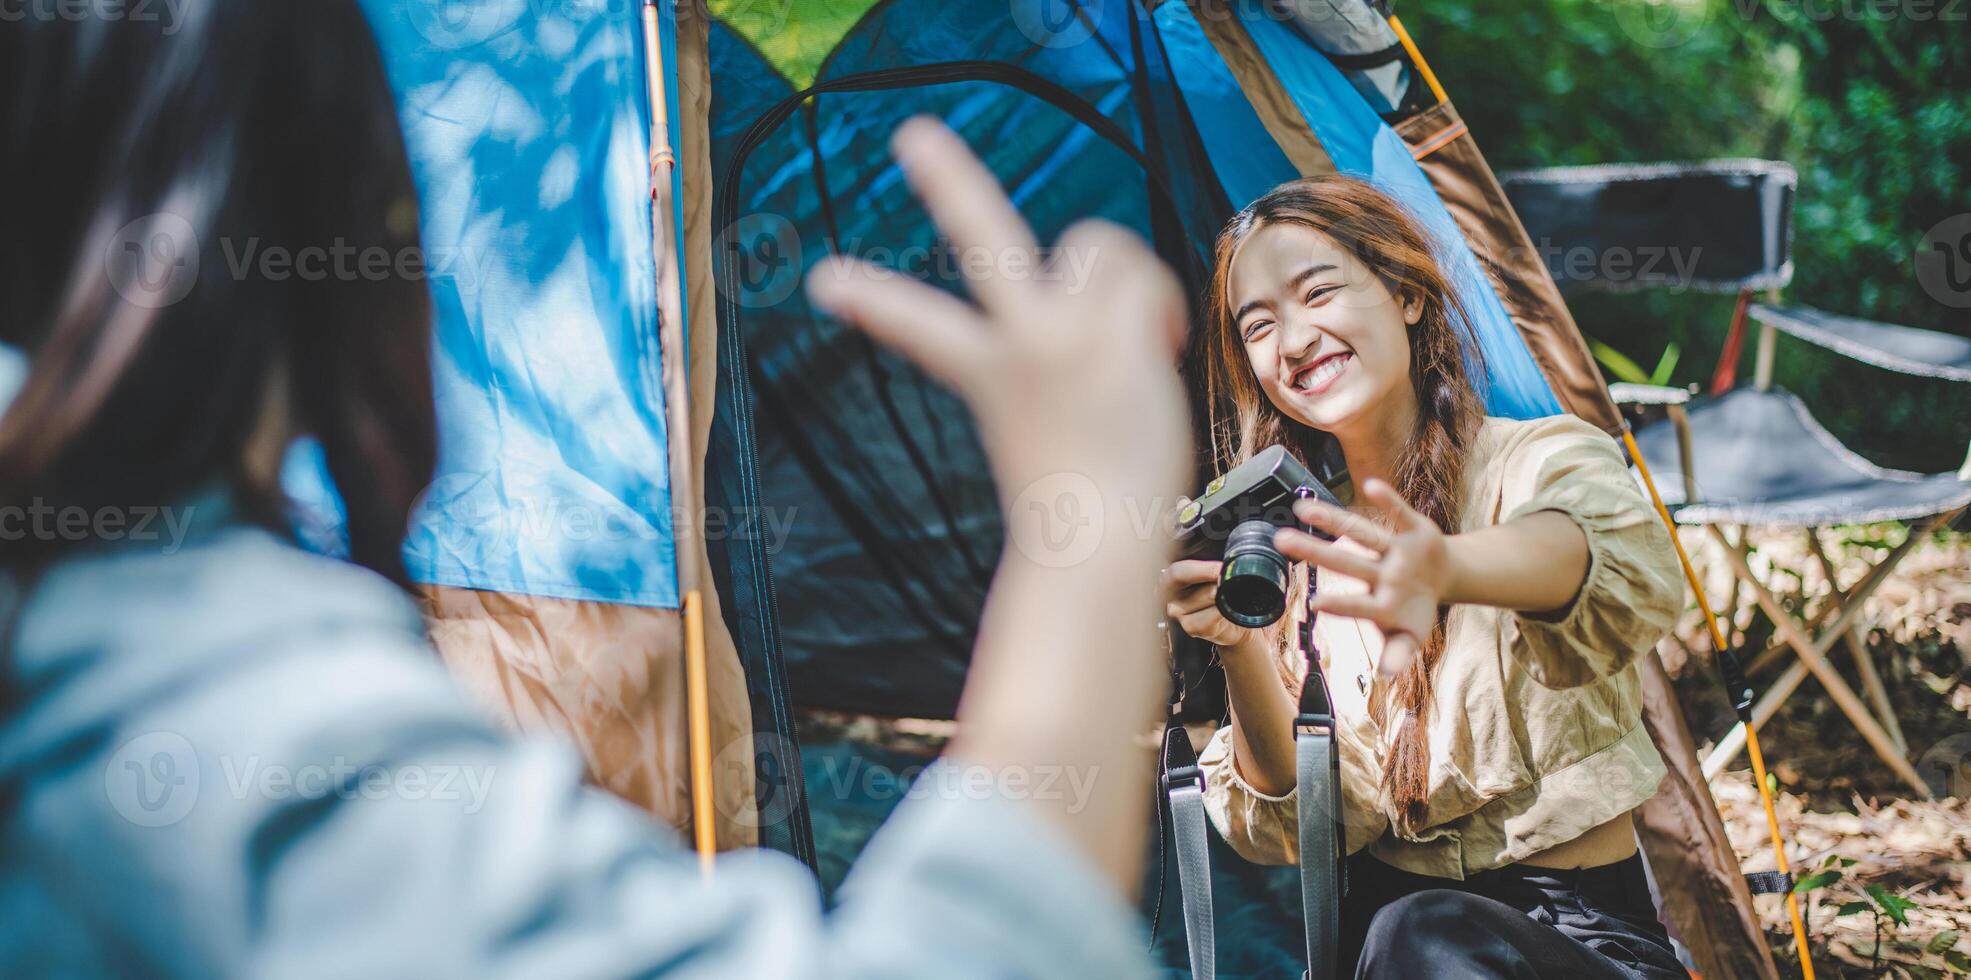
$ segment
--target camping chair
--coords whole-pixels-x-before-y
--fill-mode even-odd
[[[1780,641],[1749,664],[1755,671],[1789,648],[1797,657],[1704,760],[1704,774],[1712,778],[1746,748],[1746,725],[1763,726],[1811,672],[1849,720],[1895,773],[1925,798],[1931,791],[1913,767],[1880,675],[1864,644],[1863,605],[1917,542],[1971,502],[1971,485],[1954,472],[1928,475],[1879,468],[1849,450],[1822,427],[1798,398],[1771,384],[1776,332],[1781,331],[1874,366],[1927,376],[1971,381],[1971,341],[1932,332],[1749,302],[1750,291],[1765,288],[1773,298],[1792,273],[1785,251],[1794,176],[1789,166],[1759,161],[1721,161],[1692,167],[1568,168],[1508,176],[1507,184],[1529,225],[1571,244],[1584,239],[1603,254],[1621,247],[1684,249],[1683,277],[1669,282],[1710,291],[1738,290],[1741,299],[1710,398],[1691,404],[1689,391],[1640,385],[1616,385],[1617,401],[1663,405],[1669,417],[1636,433],[1636,442],[1678,524],[1703,527],[1721,547],[1735,577],[1775,625]],[[1831,583],[1819,609],[1796,617],[1752,568],[1744,527],[1804,532],[1810,552]],[[1911,533],[1859,582],[1842,587],[1816,533],[1825,526],[1912,521]],[[1730,386],[1746,317],[1760,324],[1754,383],[1749,389]],[[1867,701],[1850,687],[1826,656],[1839,643],[1854,657]],[[1640,278],[1579,285],[1637,286],[1666,281]],[[1568,237],[1583,225],[1600,229],[1598,234]],[[1734,680],[1734,699],[1750,695]],[[1551,214],[1552,226],[1534,224]]]

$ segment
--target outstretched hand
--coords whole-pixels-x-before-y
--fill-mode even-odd
[[[1449,537],[1432,520],[1415,509],[1385,482],[1371,479],[1363,487],[1363,497],[1381,520],[1312,498],[1296,503],[1295,516],[1309,525],[1365,548],[1367,553],[1293,529],[1284,529],[1276,535],[1276,545],[1284,555],[1363,581],[1368,591],[1350,594],[1318,593],[1314,600],[1314,611],[1369,620],[1385,634],[1385,644],[1376,666],[1384,676],[1395,676],[1407,668],[1432,630],[1449,588],[1451,571]]]

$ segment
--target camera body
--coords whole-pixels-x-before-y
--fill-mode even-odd
[[[1216,607],[1229,621],[1246,628],[1270,626],[1284,615],[1290,563],[1272,544],[1275,531],[1292,526],[1324,538],[1331,537],[1301,523],[1292,512],[1293,503],[1304,497],[1315,497],[1339,505],[1337,499],[1283,446],[1273,445],[1214,480],[1176,517],[1181,557],[1222,561]]]

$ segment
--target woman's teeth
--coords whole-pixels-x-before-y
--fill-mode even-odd
[[[1299,377],[1293,386],[1298,390],[1305,391],[1318,388],[1334,378],[1344,369],[1348,361],[1352,359],[1352,355],[1343,354],[1328,358],[1312,369]]]

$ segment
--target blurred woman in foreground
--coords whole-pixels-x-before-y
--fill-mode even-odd
[[[1153,643],[1154,599],[1143,586],[1167,552],[1116,527],[1081,565],[1053,569],[1010,550],[996,577],[950,757],[926,776],[939,791],[901,806],[826,917],[799,865],[773,854],[730,856],[707,881],[677,841],[622,802],[583,787],[580,763],[567,747],[502,738],[465,704],[427,647],[398,556],[407,514],[434,467],[428,298],[415,278],[269,276],[228,263],[240,250],[415,249],[417,205],[378,52],[354,0],[204,0],[171,29],[137,18],[25,18],[0,26],[0,183],[14,195],[0,243],[0,342],[26,356],[26,373],[0,419],[0,975],[1103,976],[1145,972],[1143,940],[1122,890],[1137,882],[1149,761],[1131,740],[1156,716],[1162,681],[1139,652]],[[1098,281],[1080,293],[990,276],[972,284],[979,306],[845,264],[820,270],[810,284],[817,302],[894,343],[960,391],[977,416],[1005,499],[1040,477],[1073,468],[1106,494],[1175,492],[1186,458],[1185,408],[1170,362],[1184,325],[1178,287],[1138,242],[1112,227],[1080,226],[1064,242],[1098,256]],[[915,122],[897,136],[901,165],[949,238],[997,255],[1035,244],[984,168],[942,126]],[[289,541],[276,471],[291,440],[318,438],[348,509],[352,564],[305,554]],[[1094,775],[1087,799],[1034,798],[979,788],[1043,763]]]

